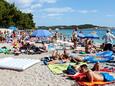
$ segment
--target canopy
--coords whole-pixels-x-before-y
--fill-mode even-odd
[[[99,36],[96,34],[89,33],[91,34],[86,34],[84,38],[90,38],[95,39],[99,39]]]
[[[93,33],[87,34],[78,33],[77,36],[81,38],[90,38],[95,39],[99,39],[99,36],[95,33],[94,35]]]
[[[14,26],[11,26],[7,29],[13,30],[14,31],[18,29]]]
[[[78,33],[77,36],[81,38],[84,38],[86,36],[84,34],[80,33]]]
[[[50,32],[47,30],[35,30],[32,34],[31,36],[36,37],[48,37],[52,35],[51,32]]]

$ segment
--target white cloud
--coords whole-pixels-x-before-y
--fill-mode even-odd
[[[97,10],[79,10],[76,12],[84,14],[91,13],[97,13]]]
[[[42,7],[42,4],[37,3],[37,4],[32,5],[31,8],[32,9],[34,9]]]
[[[43,13],[47,14],[47,16],[57,16],[62,15],[66,13],[70,13],[75,11],[75,10],[69,7],[66,7],[62,8],[51,8],[41,9],[40,12]]]
[[[75,10],[69,7],[66,7],[62,8],[48,8],[41,10],[48,13],[65,13],[70,12],[74,12]]]
[[[57,14],[59,13],[55,14],[56,13],[52,14],[54,13],[50,14],[48,14],[46,15],[52,17],[55,16],[59,16],[64,14]]]
[[[56,3],[57,0],[39,0],[40,3]]]
[[[39,9],[41,7],[45,4],[48,3],[48,4],[55,3],[58,1],[56,0],[5,0],[11,3],[15,3],[17,7],[21,10],[25,12],[29,12],[26,10],[33,10],[34,12],[35,9]]]

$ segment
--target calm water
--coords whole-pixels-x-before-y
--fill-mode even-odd
[[[102,39],[102,38],[106,32],[106,28],[105,30],[99,29],[93,30],[95,29],[85,29],[81,30],[78,30],[78,32],[81,31],[85,34],[88,34],[95,31],[100,38],[101,39],[95,39],[94,42],[103,43],[105,41],[103,40]],[[73,30],[69,29],[65,29],[67,30],[63,29],[58,31],[60,32],[67,36],[71,36]],[[115,29],[113,29],[111,30],[114,35],[115,35]],[[114,39],[114,43],[115,45],[115,41]]]

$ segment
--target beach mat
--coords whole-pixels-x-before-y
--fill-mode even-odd
[[[49,64],[48,67],[50,70],[51,71],[55,74],[62,74],[64,70],[67,70],[69,64],[70,65],[75,65],[77,63],[65,63],[63,64]],[[87,64],[85,63],[81,62],[83,63],[79,63],[78,66],[82,65],[83,64]]]
[[[6,69],[15,70],[22,71],[26,69],[39,62],[41,61],[33,59],[28,59],[24,58],[26,59],[18,58],[6,57],[8,58],[1,58],[0,61],[0,68],[2,69]]]

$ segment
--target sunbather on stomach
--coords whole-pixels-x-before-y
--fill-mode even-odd
[[[112,73],[109,72],[105,72],[93,71],[88,69],[87,65],[81,65],[80,68],[81,73],[84,73],[86,75],[86,79],[90,82],[99,81],[106,81],[104,82],[114,81],[115,79],[115,73],[110,72]]]
[[[65,63],[70,62],[70,60],[68,56],[60,55],[60,59],[59,57],[58,59],[47,62],[48,61],[44,61],[44,64],[47,64],[45,65],[50,64],[61,64]]]

